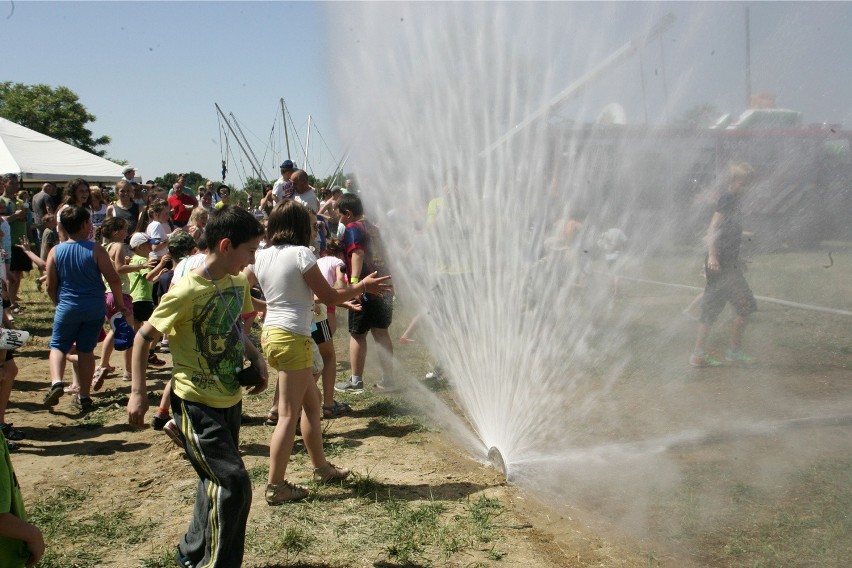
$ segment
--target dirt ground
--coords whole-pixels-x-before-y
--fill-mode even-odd
[[[87,492],[80,510],[87,515],[123,508],[131,510],[133,522],[155,521],[142,542],[131,544],[114,543],[109,554],[90,565],[102,566],[158,566],[173,548],[188,523],[196,477],[178,449],[160,431],[128,429],[124,407],[129,387],[115,372],[108,378],[102,391],[94,395],[97,411],[83,418],[73,414],[67,394],[52,411],[40,404],[48,383],[47,337],[35,337],[16,357],[20,370],[6,419],[28,435],[12,458],[27,503],[54,498],[67,488]],[[638,542],[606,540],[580,522],[552,513],[526,493],[506,484],[497,470],[469,458],[439,432],[401,427],[395,434],[370,436],[362,434],[374,417],[353,398],[354,414],[329,422],[325,434],[326,444],[357,440],[357,449],[334,459],[394,490],[394,497],[412,500],[462,501],[484,495],[498,500],[504,508],[500,518],[502,529],[496,545],[507,553],[498,561],[479,560],[479,565],[522,566],[647,566]],[[246,411],[255,418],[243,426],[241,444],[247,469],[263,467],[268,459],[268,439],[272,430],[261,421],[272,394],[246,399]],[[311,562],[309,557],[280,563],[287,566],[396,566],[380,549],[361,558]],[[270,508],[262,501],[263,480],[254,480],[254,499],[249,525],[268,522]],[[310,468],[298,443],[288,477],[304,483],[310,478]],[[164,369],[150,374],[151,403],[155,406],[168,372]],[[476,565],[470,557],[460,558],[430,558],[424,565],[449,566]],[[281,560],[247,552],[245,566],[265,566]],[[71,551],[75,543],[48,541],[47,547]]]
[[[652,288],[637,289],[621,302],[641,306],[661,321],[644,320],[672,337],[662,352],[643,332],[635,341],[636,367],[655,370],[632,375],[613,392],[642,418],[656,405],[645,397],[698,400],[706,407],[718,409],[720,420],[753,414],[777,424],[771,432],[719,431],[718,436],[674,448],[672,458],[684,471],[684,483],[671,492],[671,499],[646,511],[649,530],[645,536],[620,530],[602,513],[608,506],[617,509],[633,498],[626,487],[612,489],[609,504],[577,492],[557,478],[554,487],[540,487],[535,496],[507,483],[495,469],[470,457],[444,433],[387,415],[387,400],[371,391],[361,397],[348,396],[355,413],[324,423],[326,450],[332,461],[352,468],[361,479],[373,480],[391,498],[411,503],[436,502],[460,508],[484,495],[502,505],[496,541],[452,555],[427,550],[414,562],[397,562],[379,538],[365,545],[341,540],[356,525],[369,525],[371,510],[350,488],[319,488],[304,509],[269,508],[262,497],[272,429],[262,423],[272,392],[246,398],[244,411],[254,419],[242,425],[241,448],[255,488],[245,566],[360,566],[533,566],[537,567],[845,566],[841,558],[852,546],[844,535],[820,540],[834,521],[818,524],[822,507],[834,507],[840,529],[849,524],[843,503],[850,498],[848,463],[850,443],[848,417],[852,392],[848,320],[762,304],[748,340],[763,362],[749,369],[729,367],[697,371],[685,367],[683,354],[694,332],[694,323],[684,319],[669,323],[692,295],[673,298]],[[188,524],[197,478],[181,453],[161,432],[129,430],[124,409],[129,386],[114,373],[95,397],[96,411],[85,417],[73,416],[67,394],[52,411],[40,404],[48,385],[47,350],[50,315],[46,302],[31,305],[25,318],[31,320],[37,334],[15,359],[20,369],[6,419],[28,435],[12,458],[28,506],[60,498],[69,489],[83,496],[64,522],[73,525],[114,511],[130,511],[126,523],[145,526],[143,538],[109,537],[83,544],[68,536],[48,541],[48,548],[65,553],[46,564],[50,566],[169,566],[169,555]],[[270,544],[280,527],[300,524],[313,544],[307,551],[282,557]],[[302,445],[297,443],[287,478],[305,484],[312,473]],[[397,350],[401,362],[414,377],[421,376],[430,363],[413,348]],[[702,505],[697,488],[728,508],[704,525],[695,522]],[[149,374],[150,403],[157,406],[169,366]],[[786,494],[768,487],[782,477],[765,475],[769,469],[787,471],[799,477]],[[671,422],[694,422],[693,406],[668,405]],[[741,510],[751,515],[741,525],[727,526],[727,512]],[[306,512],[322,511],[322,527],[294,518]],[[717,352],[727,332],[720,323],[710,341]],[[793,549],[784,561],[764,551],[785,546]],[[338,333],[337,354],[345,361],[345,334]],[[368,373],[377,365],[368,359]],[[117,353],[111,363],[121,367]]]

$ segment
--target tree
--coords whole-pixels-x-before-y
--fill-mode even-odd
[[[0,83],[0,116],[26,127],[102,157],[105,155],[105,150],[98,150],[97,147],[109,144],[110,139],[107,135],[95,139],[91,130],[86,128],[86,124],[95,121],[96,117],[87,111],[86,107],[80,103],[77,94],[63,86],[53,89],[46,84],[28,85],[8,81]]]
[[[196,172],[192,171],[184,174],[186,187],[190,188],[194,195],[199,186],[206,184],[207,178]],[[171,189],[176,181],[179,175],[178,173],[169,172],[160,177],[154,178],[154,183],[158,186],[167,189]]]

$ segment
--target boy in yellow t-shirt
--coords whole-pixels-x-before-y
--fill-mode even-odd
[[[144,428],[148,403],[145,372],[149,347],[163,334],[169,335],[173,361],[171,406],[189,459],[200,478],[192,522],[178,546],[177,561],[182,566],[234,567],[242,564],[246,524],[251,502],[251,483],[238,450],[242,392],[237,375],[247,358],[259,371],[261,382],[250,390],[250,394],[260,393],[267,387],[268,373],[264,360],[252,343],[242,335],[242,317],[253,312],[248,282],[240,271],[253,262],[264,229],[252,214],[237,207],[226,206],[211,212],[205,231],[210,248],[205,264],[189,273],[165,294],[149,319],[141,327],[134,342],[131,391],[128,407],[129,423]]]

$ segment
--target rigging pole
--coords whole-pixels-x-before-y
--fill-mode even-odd
[[[671,26],[675,19],[674,15],[670,13],[665,16],[653,27],[644,34],[628,42],[586,74],[559,93],[543,106],[531,114],[504,134],[480,153],[480,157],[485,157],[501,145],[511,140],[514,136],[528,127],[535,122],[543,118],[580,92],[605,73],[623,61],[627,59],[648,43],[660,35]]]
[[[231,111],[230,115],[236,127],[243,139],[250,153],[247,157],[251,163],[253,168],[259,174],[258,178],[263,182],[264,176],[260,173],[262,169],[259,161],[253,151],[245,135],[242,130],[238,121],[233,113]]]
[[[287,152],[287,159],[291,159],[290,150],[289,137],[287,123],[287,114],[284,99],[281,97],[280,101],[284,126],[285,140]]]
[[[217,103],[214,103],[215,108],[235,138],[243,153],[248,159],[249,155],[246,149],[243,145],[239,137],[222,111]],[[258,168],[249,160],[257,175],[259,179],[263,180],[264,179]]]
[[[309,167],[308,162],[310,144],[311,132],[311,128],[312,120],[311,115],[308,115],[308,120],[306,141],[305,150],[305,156],[304,171],[308,172]]]

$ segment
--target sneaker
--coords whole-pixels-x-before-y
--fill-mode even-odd
[[[689,364],[693,367],[700,368],[717,367],[723,364],[719,361],[714,359],[705,354],[706,355],[697,355],[693,354],[689,360]]]
[[[94,410],[94,405],[92,399],[88,397],[83,398],[75,394],[72,398],[71,407],[79,414],[86,414]]]
[[[334,385],[334,390],[338,392],[356,394],[360,394],[364,392],[363,380],[361,380],[354,382],[351,377],[348,381],[341,382]]]
[[[7,446],[10,452],[11,451],[15,451],[19,449],[20,448],[20,444],[19,443],[15,441],[7,440]]]
[[[326,466],[321,468],[315,468],[313,472],[314,480],[320,483],[326,483],[339,480],[344,480],[350,475],[351,471],[347,468],[340,468],[329,462],[328,462]]]
[[[183,568],[195,568],[195,563],[186,555],[182,553],[178,545],[175,561],[177,565]]]
[[[268,504],[272,506],[276,506],[288,502],[301,500],[307,497],[309,493],[307,488],[297,485],[285,480],[279,483],[273,484],[267,484],[265,493],[265,497]]]
[[[147,362],[149,366],[161,367],[167,364],[164,360],[160,359],[153,353],[149,355]]]
[[[746,365],[752,364],[755,359],[740,349],[738,350],[734,350],[728,349],[725,354],[725,358],[727,361],[741,364]]]
[[[52,407],[56,405],[61,397],[64,393],[64,387],[61,382],[57,382],[52,385],[48,393],[44,396],[43,403],[47,406]]]
[[[27,438],[23,431],[12,428],[12,423],[5,423],[0,425],[0,430],[7,441],[19,441]]]
[[[128,370],[123,371],[123,372],[121,380],[125,382],[131,382],[132,380],[131,374]]]
[[[170,438],[172,442],[180,448],[183,449],[184,447],[183,437],[176,425],[174,419],[170,419],[163,425],[162,431]]]
[[[159,348],[159,352],[166,353],[170,353],[170,349],[168,340],[163,340],[160,345]]]
[[[156,431],[161,431],[165,426],[171,419],[168,415],[164,417],[159,416],[155,414],[152,419],[151,424],[152,429]]]

